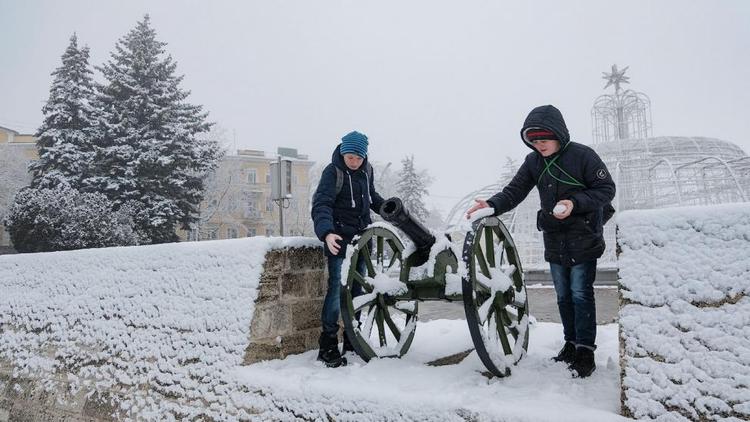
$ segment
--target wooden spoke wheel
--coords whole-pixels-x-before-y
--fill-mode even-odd
[[[467,321],[472,339],[479,357],[484,365],[493,375],[501,377],[511,375],[510,367],[515,364],[525,355],[528,345],[529,310],[521,265],[517,250],[505,225],[497,217],[487,217],[474,223],[472,231],[467,233],[464,243],[462,258],[466,266],[466,272],[462,278],[462,293]]]
[[[404,281],[399,278],[406,261],[403,255],[404,247],[398,236],[385,227],[371,227],[365,231],[359,239],[348,247],[353,249],[347,253],[349,267],[345,275],[342,270],[341,307],[341,314],[346,334],[357,354],[365,361],[378,357],[402,357],[410,347],[415,333],[418,309],[416,300],[402,300],[397,297],[405,297],[408,290]],[[354,296],[359,287],[361,291],[360,295]],[[358,268],[363,270],[361,274]]]

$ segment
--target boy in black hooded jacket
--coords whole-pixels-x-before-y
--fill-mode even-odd
[[[539,191],[541,207],[537,215],[537,228],[543,232],[545,251],[545,260],[549,262],[564,332],[565,345],[554,360],[567,363],[575,376],[588,377],[595,368],[594,356],[596,332],[596,317],[593,285],[596,273],[596,261],[604,252],[603,226],[615,210],[610,205],[615,195],[615,185],[607,168],[594,150],[587,146],[572,142],[562,115],[552,104],[534,108],[526,119],[521,131],[522,140],[535,152],[529,154],[510,183],[500,192],[485,201],[477,198],[475,205],[467,211],[467,218],[478,209],[492,207],[497,215],[510,211],[523,201],[535,185]]]

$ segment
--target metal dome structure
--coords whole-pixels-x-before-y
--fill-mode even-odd
[[[750,201],[750,156],[734,143],[718,139],[703,137],[631,137],[647,129],[631,124],[620,125],[615,119],[614,125],[628,131],[606,131],[597,139],[597,109],[602,103],[598,100],[592,112],[595,140],[592,146],[604,161],[615,180],[617,192],[613,205],[617,211]],[[547,266],[543,258],[543,245],[541,233],[536,229],[536,215],[539,205],[538,193],[535,188],[523,202],[513,211],[501,216],[517,245],[525,268],[542,268]],[[462,198],[452,209],[447,218],[448,230],[459,226],[464,212],[472,205],[474,197],[487,198],[502,189],[510,179],[507,173],[497,183],[483,187]],[[615,225],[612,221],[603,228],[607,249],[600,262],[600,266],[615,266]],[[619,116],[629,122],[638,122],[627,109],[604,112],[607,116]],[[613,74],[619,78],[623,78],[624,70],[618,73],[613,65]],[[635,107],[632,112],[638,114],[643,112]],[[627,134],[630,138],[619,138],[623,134]],[[613,101],[614,108],[619,103]]]
[[[603,72],[603,79],[607,80],[605,87],[614,86],[615,90],[614,94],[604,94],[596,99],[592,108],[593,143],[596,144],[614,139],[648,138],[651,134],[651,113],[649,97],[642,93],[631,90],[621,90],[620,84],[629,83],[629,77],[625,76],[628,67],[618,71],[617,65],[613,65],[610,73]]]

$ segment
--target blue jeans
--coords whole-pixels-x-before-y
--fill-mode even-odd
[[[344,258],[336,256],[330,256],[327,258],[328,274],[328,286],[326,295],[324,301],[321,318],[323,335],[334,337],[338,335],[339,326],[338,322],[340,314],[341,271]],[[357,271],[361,274],[365,274],[365,259],[359,259],[357,265]],[[361,295],[361,287],[358,283],[354,283],[352,287],[352,293],[355,297]]]
[[[573,343],[578,347],[584,346],[595,350],[596,328],[596,314],[594,290],[593,286],[596,275],[596,260],[591,260],[571,267],[550,263],[551,273],[557,297],[559,311],[563,326],[565,341]]]

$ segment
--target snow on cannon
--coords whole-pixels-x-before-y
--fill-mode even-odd
[[[418,315],[418,302],[430,300],[463,301],[471,337],[479,358],[492,375],[501,377],[511,375],[510,367],[523,357],[528,346],[529,311],[521,264],[514,242],[504,224],[485,209],[476,213],[471,228],[467,228],[462,252],[458,250],[447,235],[434,235],[410,215],[399,198],[390,198],[382,205],[380,214],[386,222],[373,223],[360,236],[353,239],[342,268],[341,313],[346,333],[358,355],[366,361],[376,358],[403,356],[408,350],[414,337]],[[365,274],[360,274],[357,270],[360,259],[365,261]],[[409,242],[404,242],[399,233],[405,234]],[[352,295],[361,288],[361,295]]]

